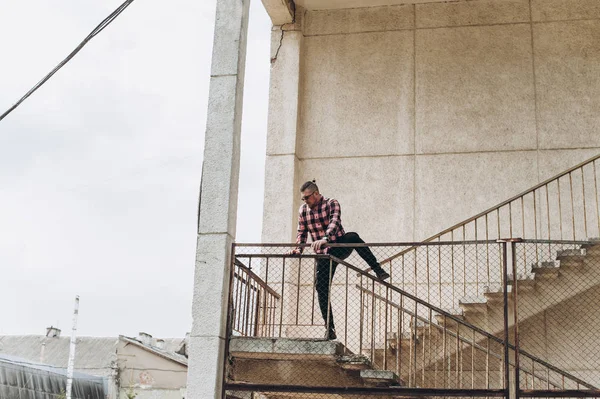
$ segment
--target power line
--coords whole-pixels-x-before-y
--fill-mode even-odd
[[[81,43],[62,61],[49,73],[41,80],[20,99],[11,107],[0,116],[0,122],[47,81],[66,64],[93,38],[103,30],[123,12],[134,0],[126,0],[115,10],[91,31]]]

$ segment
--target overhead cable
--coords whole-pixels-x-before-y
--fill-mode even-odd
[[[66,64],[93,38],[103,30],[123,12],[134,0],[126,0],[116,9],[90,32],[82,42],[62,61],[49,73],[42,79],[11,107],[0,116],[0,122],[47,81]]]

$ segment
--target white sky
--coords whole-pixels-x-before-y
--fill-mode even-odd
[[[56,325],[69,335],[75,294],[81,295],[78,335],[106,336],[135,335],[142,330],[156,337],[182,337],[191,327],[191,310],[196,234],[196,216],[205,127],[215,8],[215,0],[137,0],[43,87],[0,123],[0,334],[45,334],[45,326]],[[0,0],[0,113],[9,107],[62,59],[123,0]],[[251,7],[245,93],[237,241],[260,241],[269,69],[270,21],[260,1],[254,0]]]

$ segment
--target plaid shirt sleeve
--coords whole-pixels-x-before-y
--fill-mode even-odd
[[[335,241],[339,231],[341,227],[341,207],[338,201],[332,198],[329,203],[330,218],[330,222],[325,233],[329,240],[331,242]]]
[[[307,223],[307,219],[304,210],[304,206],[302,206],[299,211],[298,222],[297,235],[296,244],[302,244],[306,243],[308,230]],[[304,248],[297,248],[302,252]]]

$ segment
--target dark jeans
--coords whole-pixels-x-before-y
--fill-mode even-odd
[[[316,288],[320,308],[326,327],[329,319],[329,330],[335,329],[330,300],[330,282],[333,278],[337,265],[337,263],[327,258],[317,259]],[[331,248],[329,254],[343,260],[349,257],[353,250],[356,250],[359,256],[375,271],[381,270],[379,263],[369,247],[357,247]],[[365,243],[356,232],[350,232],[337,239],[336,243],[342,244],[353,243]]]

